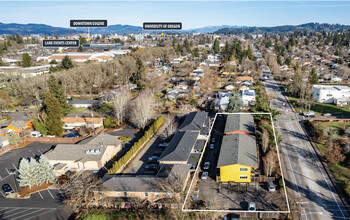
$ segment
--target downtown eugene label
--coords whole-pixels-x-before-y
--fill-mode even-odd
[[[70,20],[70,27],[107,27],[107,20]]]

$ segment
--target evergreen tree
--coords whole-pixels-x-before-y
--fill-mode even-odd
[[[45,123],[48,133],[54,135],[59,136],[62,134],[63,130],[63,123],[61,120],[62,115],[63,117],[61,105],[60,104],[56,97],[50,92],[49,92],[44,100],[44,108],[45,110],[47,115]]]
[[[317,84],[318,82],[318,76],[316,72],[316,69],[314,68],[312,68],[309,79],[310,84]]]
[[[70,57],[67,55],[63,58],[63,59],[61,64],[62,68],[67,69],[69,69],[73,67],[74,66],[72,61]]]
[[[191,54],[191,46],[188,40],[187,41],[187,37],[184,41],[184,46],[189,54],[190,52]]]
[[[248,51],[247,49],[248,57],[250,60],[254,60],[255,56],[254,58],[253,52],[249,44],[248,47]]]
[[[27,53],[23,53],[22,56],[22,67],[30,67],[32,65],[32,61],[30,55]]]
[[[29,164],[31,176],[30,181],[29,183],[31,184],[30,186],[36,185],[40,185],[44,182],[44,178],[40,173],[40,165],[34,158],[30,158],[30,160]]]
[[[218,40],[219,39],[215,39],[213,46],[213,50],[215,54],[218,54],[220,50],[220,44]]]
[[[240,112],[241,106],[241,99],[239,94],[237,93],[239,92],[233,92],[230,98],[229,102],[225,111],[226,112],[231,113]]]
[[[67,114],[70,110],[72,108],[68,105],[66,97],[63,90],[62,85],[59,84],[56,78],[52,75],[50,75],[48,83],[49,91],[50,93],[54,95],[60,104],[60,107],[61,105],[63,115]]]
[[[29,161],[25,158],[24,158],[20,161],[19,168],[19,175],[18,179],[19,185],[20,187],[24,187],[28,186],[31,187],[32,185],[32,176]]]
[[[138,84],[136,85],[140,88],[142,87],[141,82],[142,77],[143,79],[144,71],[145,71],[144,68],[142,60],[138,57],[136,60],[136,64],[137,68],[136,72],[132,75],[132,79],[131,79],[133,83]]]
[[[87,41],[85,37],[79,36],[79,41],[80,45],[87,43]]]
[[[39,161],[39,166],[40,172],[39,170],[40,176],[43,181],[42,183],[44,182],[49,183],[47,182],[54,183],[56,180],[56,175],[54,169],[54,168],[49,162],[49,161],[46,156],[42,155],[41,154]]]
[[[51,60],[49,64],[58,64],[56,60],[54,59],[55,60]]]
[[[78,48],[78,52],[83,52],[84,50],[81,44]]]

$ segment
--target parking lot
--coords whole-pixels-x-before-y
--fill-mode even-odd
[[[44,220],[57,219],[67,219],[71,212],[64,206],[62,204],[63,195],[61,191],[57,189],[44,190],[33,194],[27,199],[20,199],[6,198],[4,193],[1,188],[0,199],[0,219],[40,219]],[[44,143],[34,142],[23,148],[12,150],[0,156],[0,185],[9,184],[14,191],[17,192],[19,187],[17,181],[18,173],[17,171],[20,159],[23,158],[38,157],[51,149],[56,144],[48,143]]]
[[[222,115],[217,115],[216,121],[212,130],[211,136],[202,159],[198,178],[197,176],[191,190],[189,199],[187,201],[187,205],[189,209],[201,209],[224,210],[240,210],[244,211],[248,210],[248,202],[254,202],[257,210],[272,211],[287,210],[287,206],[284,194],[278,189],[274,192],[268,192],[267,183],[251,183],[247,184],[243,183],[242,185],[222,183],[216,182],[216,178],[219,174],[219,169],[217,168],[217,161],[219,156],[221,143],[224,131],[226,120]],[[206,179],[201,179],[202,172],[208,172],[209,174]],[[210,162],[210,165],[209,169],[204,169],[204,163]],[[209,148],[212,143],[212,149]]]

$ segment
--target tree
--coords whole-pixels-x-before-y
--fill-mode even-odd
[[[23,53],[22,56],[22,67],[30,67],[32,65],[32,61],[30,55],[27,53]]]
[[[85,37],[79,36],[79,41],[80,45],[87,43],[87,41]]]
[[[54,135],[59,136],[62,134],[63,130],[63,123],[61,120],[62,115],[63,117],[62,110],[62,109],[59,102],[55,96],[50,92],[49,92],[44,100],[44,109],[47,115],[45,123],[48,133]]]
[[[264,127],[262,130],[262,149],[264,153],[266,153],[269,146],[269,133]]]
[[[44,182],[48,183],[48,182],[52,183],[56,182],[56,176],[54,168],[49,162],[48,158],[46,156],[42,155],[41,154],[39,161],[39,176],[41,183],[39,184],[42,184]]]
[[[213,46],[213,50],[215,54],[218,54],[220,50],[220,44],[218,40],[219,39],[215,39]]]
[[[114,112],[114,115],[116,119],[116,121],[118,125],[125,121],[126,112],[128,103],[130,101],[131,97],[131,95],[130,90],[129,90],[125,88],[121,88],[123,89],[119,89],[117,93],[113,96],[112,100]]]
[[[250,46],[251,45],[248,45],[248,49],[247,50],[248,54],[248,58],[251,60],[255,60],[253,59],[255,58],[252,50]]]
[[[154,100],[152,92],[149,90],[143,90],[138,96],[138,97],[134,99],[130,106],[130,121],[132,121],[139,128],[144,129],[147,123],[151,118],[154,114],[155,108]]]
[[[78,52],[83,52],[84,50],[81,44],[78,48]]]
[[[41,175],[40,170],[40,165],[35,159],[31,158],[30,157],[29,165],[30,167],[31,179],[30,183],[32,184],[29,186],[37,185],[41,185],[44,181],[44,177]]]
[[[226,112],[231,113],[240,112],[241,106],[241,99],[238,93],[239,92],[233,92],[230,98],[229,102],[225,111]]]
[[[55,60],[51,60],[49,64],[58,64],[56,60],[54,59]]]
[[[65,69],[70,69],[74,67],[72,66],[74,66],[72,61],[70,57],[67,55],[63,58],[61,65],[61,67]]]
[[[11,133],[10,131],[9,138],[9,142],[11,145],[15,145],[16,143],[16,145],[22,141],[22,139],[18,133],[14,131],[12,131]]]
[[[276,164],[276,159],[274,154],[273,151],[269,151],[266,156],[264,162],[264,169],[265,173],[267,176],[271,176],[275,168]]]
[[[190,52],[191,54],[191,46],[187,38],[184,40],[184,46],[189,54]]]
[[[103,126],[106,128],[111,128],[115,126],[116,124],[116,120],[112,117],[114,116],[109,116],[105,118],[104,118],[103,122]]]
[[[333,165],[338,162],[342,162],[346,159],[345,155],[342,154],[340,146],[336,143],[335,144],[333,139],[331,139],[328,143],[328,151],[326,155],[325,154],[325,159],[332,165]]]
[[[25,158],[24,158],[20,161],[19,168],[19,175],[18,179],[19,185],[20,187],[24,187],[29,186],[31,189],[32,183],[32,175],[30,166],[29,161]]]
[[[141,59],[141,58],[138,57],[136,60],[136,70],[134,74],[132,75],[131,80],[133,83],[137,84],[138,87],[141,88],[141,81],[143,77],[145,70],[143,63]]]
[[[314,68],[312,68],[309,79],[310,84],[317,84],[318,82],[318,76],[316,72],[316,69]]]
[[[57,79],[51,74],[49,78],[48,84],[49,90],[50,93],[53,94],[60,104],[60,107],[61,105],[63,115],[67,114],[70,110],[72,108],[68,105],[66,95],[65,97],[64,91],[62,85],[58,83]]]

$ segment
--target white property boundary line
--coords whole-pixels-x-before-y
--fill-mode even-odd
[[[287,206],[288,210],[286,211],[258,211],[236,210],[210,210],[202,209],[204,210],[198,209],[185,209],[185,206],[190,193],[195,179],[196,179],[205,151],[206,150],[208,141],[210,136],[208,138],[205,143],[203,152],[202,153],[193,177],[182,207],[182,211],[187,212],[194,212],[192,211],[199,212],[224,212],[231,213],[235,212],[246,213],[244,212],[251,213],[290,213],[290,208],[287,194],[286,189],[285,181],[284,180],[283,169],[282,169],[280,156],[279,149],[277,142],[276,134],[273,122],[272,114],[270,113],[248,113],[243,112],[239,113],[216,113],[215,117],[210,129],[209,135],[211,135],[212,130],[216,120],[218,114],[227,114],[225,115],[232,114],[251,114],[255,115],[260,114],[270,115],[270,118],[273,130],[275,143],[276,145],[277,153],[279,161],[284,189]]]

